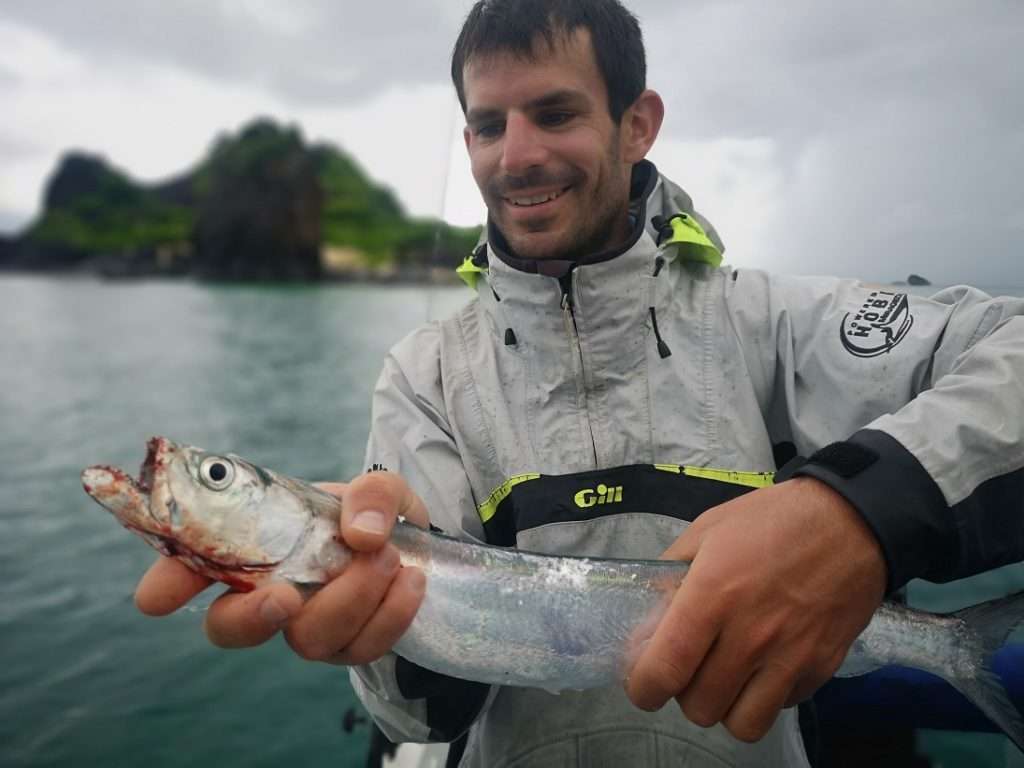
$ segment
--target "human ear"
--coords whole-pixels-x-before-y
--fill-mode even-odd
[[[636,163],[644,158],[656,139],[664,118],[664,105],[659,93],[649,89],[644,91],[624,113],[621,124],[620,135],[622,160],[627,163]]]

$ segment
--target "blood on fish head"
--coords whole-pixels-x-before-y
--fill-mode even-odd
[[[309,512],[272,474],[231,454],[220,455],[155,436],[148,442],[146,455],[137,481],[115,467],[91,467],[81,474],[85,491],[115,515],[120,522],[164,554],[174,556],[199,573],[239,586],[255,586],[285,559],[305,533]]]
[[[89,495],[113,514],[126,526],[143,527],[149,525],[149,496],[129,475],[119,468],[106,466],[94,466],[83,470],[81,477],[83,487]]]

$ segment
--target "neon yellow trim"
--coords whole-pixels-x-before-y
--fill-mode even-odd
[[[700,224],[693,216],[681,213],[674,216],[669,220],[672,231],[672,235],[663,245],[675,244],[679,246],[679,254],[684,260],[702,262],[718,268],[722,261],[722,254],[707,235]]]
[[[756,488],[761,488],[773,485],[774,477],[774,472],[755,472],[715,469],[700,467],[683,466],[682,470],[685,475]]]
[[[756,488],[766,487],[773,484],[774,472],[756,472],[718,469],[671,464],[654,464],[655,469],[663,471],[722,482]]]
[[[485,270],[473,263],[473,256],[471,255],[465,258],[461,265],[456,268],[456,273],[463,282],[471,289],[476,290],[478,280]]]
[[[774,480],[774,472],[758,472],[718,469],[671,464],[658,463],[653,465],[657,470],[753,488],[761,488],[771,486]],[[509,478],[494,490],[485,501],[478,506],[478,512],[482,522],[486,523],[494,517],[501,502],[508,497],[515,486],[523,482],[540,478],[540,473],[526,473]],[[613,498],[603,503],[622,502],[622,487],[609,489],[615,491]]]
[[[528,473],[511,477],[495,489],[485,501],[478,506],[478,512],[483,523],[487,523],[496,514],[497,508],[501,501],[511,493],[512,488],[522,482],[540,478],[540,473]]]

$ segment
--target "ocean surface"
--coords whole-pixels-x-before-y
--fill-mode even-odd
[[[466,289],[346,286],[277,288],[207,286],[186,282],[127,282],[6,276],[0,280],[0,766],[280,766],[363,766],[368,737],[365,724],[346,734],[342,726],[345,711],[357,705],[343,669],[299,661],[279,638],[256,650],[224,651],[209,646],[202,632],[204,602],[164,619],[145,618],[132,607],[132,588],[155,556],[84,495],[77,478],[82,467],[98,462],[137,468],[148,436],[162,434],[209,448],[233,450],[280,471],[313,480],[344,479],[360,472],[371,391],[387,348],[417,325],[449,313],[471,296]],[[948,586],[914,585],[911,596],[920,604],[945,610],[1024,587],[1024,571],[1016,566]],[[925,733],[923,748],[944,765],[999,766],[1024,764],[1008,754],[1001,736]]]

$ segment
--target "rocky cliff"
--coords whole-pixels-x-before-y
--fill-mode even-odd
[[[391,190],[372,181],[349,155],[329,144],[307,145],[298,129],[261,118],[234,134],[221,136],[194,169],[161,184],[139,184],[98,156],[75,151],[65,154],[46,187],[42,214],[18,236],[0,240],[0,268],[40,271],[90,271],[112,276],[187,275],[216,280],[305,281],[334,277],[421,274],[431,266],[455,267],[471,249],[480,230],[455,228],[437,220],[409,218]],[[327,253],[345,252],[342,261],[323,258]]]

